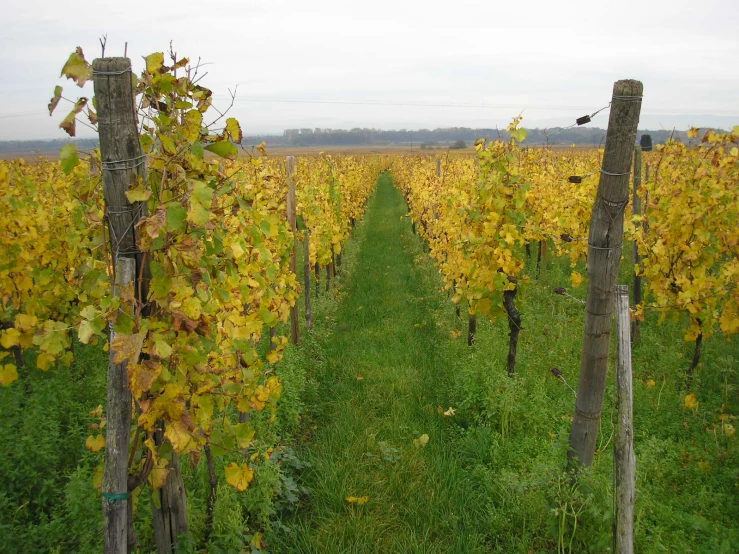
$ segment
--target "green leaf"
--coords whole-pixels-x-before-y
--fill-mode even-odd
[[[158,136],[161,142],[163,149],[167,154],[174,155],[177,153],[177,148],[173,139],[166,135],[159,133],[158,132]]]
[[[79,87],[83,87],[86,82],[92,78],[92,66],[85,60],[83,52],[81,48],[77,47],[76,51],[72,53],[63,67],[60,76],[64,76],[74,81]]]
[[[235,145],[228,141],[220,141],[209,145],[205,147],[205,149],[221,157],[225,158],[232,159],[236,157],[238,153],[238,149]]]
[[[151,135],[146,134],[142,134],[140,138],[141,145],[144,152],[145,153],[149,153],[149,152],[154,141]]]
[[[191,148],[191,152],[195,157],[199,159],[203,159],[204,155],[204,149],[201,142],[197,141],[192,144]]]
[[[249,423],[240,423],[232,426],[232,431],[234,435],[237,440],[239,447],[243,449],[247,448],[251,445],[255,435],[255,431]]]
[[[74,144],[68,144],[63,147],[60,152],[60,164],[66,176],[69,175],[78,164],[79,166],[79,158],[78,153]]]
[[[518,142],[523,142],[525,139],[527,135],[527,131],[525,129],[521,128],[511,132],[511,136]]]
[[[162,339],[155,340],[156,351],[160,358],[169,358],[172,351],[172,347],[167,342]]]
[[[54,95],[50,101],[48,107],[50,116],[52,115],[54,110],[58,104],[61,98],[61,94],[63,89],[61,86],[56,86],[54,90]]]
[[[187,210],[178,202],[173,202],[168,204],[166,209],[165,224],[165,230],[168,232],[178,232],[184,230],[187,217]]]
[[[211,205],[212,199],[214,192],[207,184],[201,181],[193,181],[193,191],[191,197],[195,199],[202,204],[209,207]]]

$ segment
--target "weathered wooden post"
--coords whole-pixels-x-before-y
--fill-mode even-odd
[[[641,216],[641,200],[640,191],[642,179],[641,167],[642,165],[642,150],[641,146],[636,146],[634,153],[634,167],[632,204],[633,216]],[[643,300],[642,293],[642,278],[635,270],[633,286],[633,298],[634,306],[641,304]],[[640,321],[636,318],[632,323],[632,328],[631,339],[634,344],[640,344]],[[637,242],[633,240],[632,247],[632,259],[635,269],[641,266],[641,256],[639,255]],[[641,222],[636,224],[641,226]]]
[[[517,345],[520,332],[522,328],[522,320],[521,315],[515,304],[515,299],[518,291],[517,286],[517,279],[514,277],[509,277],[509,281],[515,285],[514,290],[505,290],[503,294],[504,298],[504,307],[508,316],[509,330],[509,351],[507,359],[507,371],[509,376],[513,377],[515,373],[515,368],[517,353]]]
[[[616,554],[634,554],[633,544],[636,460],[633,445],[634,432],[633,425],[633,393],[630,324],[628,287],[624,285],[617,286],[618,357],[617,376],[618,406],[618,418],[614,449],[616,489]]]
[[[441,160],[442,159],[438,158],[436,160],[436,176],[437,178],[441,178]]]
[[[294,242],[290,257],[290,270],[293,274],[297,274],[297,262],[296,253],[298,240],[297,235],[296,190],[293,176],[295,172],[295,160],[294,156],[286,156],[286,165],[288,189],[287,200],[287,215],[289,224],[294,237]],[[293,344],[299,344],[299,309],[297,301],[290,309],[291,333],[291,340]]]
[[[98,123],[100,143],[103,188],[117,291],[123,286],[135,288],[136,276],[145,274],[144,259],[139,251],[135,227],[140,218],[148,214],[146,203],[130,203],[125,194],[131,184],[146,177],[146,158],[141,148],[136,121],[131,62],[129,58],[103,58],[93,61],[93,74],[94,90],[98,107]],[[115,351],[111,347],[107,382],[107,423],[105,461],[102,489],[104,526],[104,547],[106,554],[123,554],[129,551],[129,543],[135,539],[129,531],[132,527],[129,517],[128,464],[132,407],[132,399],[128,382],[127,363],[114,364]],[[145,306],[147,282],[142,283],[142,296],[137,296],[138,310]],[[111,331],[111,344],[116,334]]]
[[[130,60],[126,58],[104,58],[93,61],[94,89],[98,107],[98,117],[103,187],[116,283],[122,285],[133,267],[136,308],[140,315],[146,316],[148,312],[147,303],[150,274],[147,256],[139,248],[136,226],[139,220],[148,215],[146,202],[130,203],[124,193],[140,179],[146,182],[146,158],[141,148],[137,125],[137,117]],[[108,381],[106,459],[103,483],[104,542],[106,554],[132,551],[135,541],[131,519],[132,503],[128,489],[128,465],[132,402],[129,388],[126,364],[113,363],[115,352],[111,347]],[[167,497],[158,506],[152,501],[152,513],[155,537],[160,554],[174,552],[176,538],[188,532],[185,494],[177,456],[173,453],[166,485],[155,493]],[[128,530],[121,536],[121,528]]]
[[[592,464],[604,400],[616,282],[623,244],[624,209],[628,202],[629,178],[641,105],[643,86],[641,82],[633,80],[622,80],[615,82],[599,186],[592,214],[589,238],[588,262],[589,284],[586,305],[585,327],[578,390],[570,441],[569,460],[587,466]]]

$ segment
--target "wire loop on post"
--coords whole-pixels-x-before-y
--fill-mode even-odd
[[[112,76],[121,75],[128,72],[132,72],[132,68],[130,65],[129,67],[123,70],[119,71],[97,71],[93,70],[92,73],[94,75],[103,75]]]
[[[602,169],[598,170],[603,174],[610,176],[623,176],[630,175],[631,173],[631,171],[624,173],[614,173],[606,171]]]
[[[132,170],[142,165],[146,162],[146,153],[141,155],[133,158],[119,160],[109,161],[101,161],[102,170],[107,171],[111,171]],[[115,167],[116,164],[125,164],[129,162],[138,162],[131,165],[125,165],[121,167]],[[113,167],[109,167],[112,165]]]

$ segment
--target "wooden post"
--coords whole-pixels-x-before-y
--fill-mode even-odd
[[[143,310],[148,290],[148,265],[138,247],[135,224],[148,213],[146,202],[130,203],[124,194],[137,179],[146,179],[146,158],[139,142],[130,58],[97,58],[93,63],[93,82],[97,105],[103,188],[116,284],[135,287],[138,305],[135,309]],[[104,549],[107,554],[123,554],[134,547],[133,523],[129,517],[128,464],[132,407],[132,399],[128,383],[127,364],[113,363],[115,353],[111,347],[108,372],[106,450],[103,484]],[[143,280],[138,288],[134,286],[138,276]],[[116,333],[111,332],[111,343]]]
[[[636,463],[633,445],[634,432],[633,425],[633,397],[631,347],[629,305],[628,286],[620,285],[617,289],[618,350],[619,354],[617,372],[618,408],[618,419],[614,447],[616,490],[616,554],[633,554],[634,509],[635,493]]]
[[[590,225],[588,258],[589,284],[586,305],[584,336],[578,389],[568,457],[571,463],[575,460],[586,467],[592,464],[599,428],[605,392],[616,281],[623,244],[624,209],[628,201],[629,177],[640,111],[643,86],[641,82],[633,80],[624,80],[615,82],[600,179]]]
[[[310,251],[310,230],[306,227],[305,231],[303,252],[304,262],[304,293],[305,303],[306,325],[309,330],[313,328],[312,310],[310,293],[311,289]]]
[[[515,368],[517,353],[517,345],[522,323],[521,315],[515,304],[515,300],[517,293],[517,279],[514,277],[509,277],[509,280],[516,285],[516,289],[504,291],[504,307],[508,316],[509,328],[509,351],[507,359],[507,371],[510,378],[515,374]]]
[[[436,160],[436,177],[439,178],[441,177],[441,160],[442,159],[438,158]]]
[[[468,346],[472,346],[474,343],[476,338],[477,320],[476,314],[469,314],[468,337]]]
[[[150,272],[146,254],[140,251],[137,236],[137,222],[148,215],[146,202],[129,203],[124,193],[139,179],[146,181],[146,159],[140,144],[130,59],[126,58],[104,58],[93,61],[94,90],[98,106],[98,123],[100,143],[103,187],[116,279],[119,283],[118,274],[124,266],[135,264],[134,273],[135,294],[140,315],[146,316]],[[112,364],[113,348],[109,367],[108,430],[108,437],[116,432],[126,435],[117,442],[118,446],[106,445],[106,472],[109,464],[107,458],[118,458],[115,471],[120,471],[121,464],[125,469],[127,479],[132,402],[125,366]],[[166,503],[161,504],[161,508],[152,507],[155,536],[160,553],[172,553],[177,537],[188,532],[185,494],[178,462],[174,457],[165,487],[170,491]],[[120,539],[120,509],[115,494],[129,494],[127,483],[124,489],[110,489],[108,497],[104,496],[105,538],[105,554],[132,551],[135,541],[131,518],[126,515],[127,539]],[[114,522],[108,517],[111,507],[115,511]],[[111,404],[111,388],[118,393]],[[129,496],[127,510],[131,514],[132,501]],[[112,426],[121,426],[120,430],[114,431]]]
[[[106,554],[126,554],[128,550],[128,458],[130,442],[130,431],[132,416],[132,396],[128,385],[127,362],[118,365],[113,363],[114,354],[111,348],[108,373],[107,390],[105,464],[102,484],[104,528],[104,550]],[[120,258],[116,265],[116,286],[113,294],[120,294],[120,287],[133,287],[136,274],[135,260],[131,258]],[[116,334],[111,325],[110,338],[111,344]]]
[[[172,458],[168,466],[169,473],[163,487],[152,492],[150,504],[152,513],[155,540],[159,554],[172,554],[178,552],[178,541],[180,537],[188,533],[187,507],[184,483],[178,455],[172,451]],[[155,443],[158,447],[164,441],[164,429],[162,424],[162,429],[156,432],[154,438]]]
[[[290,271],[295,274],[297,273],[297,266],[296,253],[298,240],[297,235],[296,193],[293,177],[295,170],[295,160],[294,156],[286,156],[286,165],[288,189],[287,202],[287,217],[294,237],[294,241],[290,259]],[[293,344],[299,344],[299,309],[297,301],[290,309],[291,331],[291,340]]]
[[[641,146],[635,146],[634,159],[633,193],[632,198],[633,215],[637,216],[641,215],[641,199],[640,192],[642,177],[641,171],[642,161],[642,151]],[[633,298],[634,306],[641,304],[643,300],[642,293],[642,278],[635,271],[633,287]],[[635,319],[632,323],[632,328],[631,339],[634,344],[640,344],[640,321]],[[634,267],[641,267],[641,256],[639,255],[637,242],[633,240],[632,247],[632,258]]]
[[[326,279],[326,289],[327,293],[330,290],[332,278],[334,277],[334,272],[333,261],[332,261],[325,267]]]

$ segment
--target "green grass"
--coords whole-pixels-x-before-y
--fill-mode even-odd
[[[572,386],[577,389],[584,313],[581,303],[552,293],[555,286],[569,287],[569,262],[551,258],[540,280],[529,260],[529,280],[518,301],[523,317],[516,378],[506,377],[507,326],[504,318],[491,323],[480,318],[476,346],[466,347],[466,309],[458,320],[453,305],[441,290],[439,274],[411,231],[401,196],[384,175],[350,252],[351,268],[335,317],[325,321],[334,334],[316,333],[322,354],[308,369],[317,385],[307,404],[298,456],[312,464],[300,481],[311,490],[294,517],[282,517],[280,529],[268,538],[272,551],[288,553],[353,552],[605,552],[612,547],[613,495],[613,437],[616,414],[612,361],[595,464],[575,483],[564,467],[575,397],[570,389],[551,375],[551,367],[558,367]],[[643,325],[642,342],[634,350],[636,452],[637,456],[636,552],[739,552],[739,437],[722,434],[718,415],[739,413],[739,347],[719,336],[709,339],[690,391],[685,390],[685,373],[692,355],[692,344],[683,342],[680,320],[659,324],[652,313]],[[696,392],[701,405],[695,413],[684,408],[686,392]],[[345,496],[370,496],[366,506],[349,505]],[[425,432],[431,437],[425,449],[415,447],[412,440]],[[439,406],[457,408],[454,417],[440,416]],[[631,283],[626,262],[618,282]],[[569,292],[584,299],[586,285]]]
[[[302,451],[303,458],[311,464],[303,479],[311,491],[309,503],[294,520],[283,522],[291,528],[276,551],[325,553],[340,552],[487,552],[484,542],[487,502],[464,469],[453,447],[453,425],[438,412],[438,406],[449,407],[449,386],[452,370],[440,345],[445,341],[432,314],[441,300],[415,259],[424,256],[404,217],[406,210],[399,191],[393,187],[388,175],[382,176],[364,224],[358,231],[356,240],[360,245],[332,335],[324,340],[325,363],[320,364],[315,404],[309,411],[310,425],[315,426],[315,435]],[[346,502],[346,496],[369,496],[369,502],[362,506]],[[413,441],[425,433],[430,439],[424,448]]]

